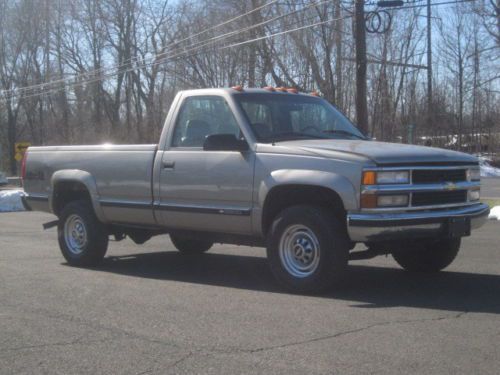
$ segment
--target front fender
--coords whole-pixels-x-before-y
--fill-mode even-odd
[[[53,205],[55,188],[59,182],[78,182],[84,185],[89,193],[94,211],[97,217],[101,222],[105,222],[105,217],[103,213],[101,205],[99,203],[99,197],[97,189],[97,185],[94,177],[89,172],[75,169],[69,170],[59,170],[52,175],[50,183],[51,185],[51,193],[49,196],[49,206],[54,213],[54,207]]]
[[[350,180],[341,175],[331,172],[311,170],[282,169],[271,172],[261,183],[258,190],[258,195],[257,199],[259,207],[263,207],[267,195],[274,187],[282,185],[308,185],[324,187],[334,191],[341,197],[345,210],[357,210],[359,205],[358,202],[356,190]]]

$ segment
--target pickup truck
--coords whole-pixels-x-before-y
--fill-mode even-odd
[[[168,234],[173,244],[181,253],[193,255],[208,251],[215,242],[265,247],[271,271],[279,282],[293,291],[314,292],[333,286],[346,277],[348,261],[390,254],[403,269],[415,272],[437,272],[448,266],[458,254],[462,238],[485,222],[490,209],[480,201],[480,174],[477,158],[464,153],[429,147],[379,142],[368,139],[335,107],[316,95],[280,88],[248,89],[234,88],[192,90],[179,92],[171,105],[158,145],[117,145],[29,147],[22,168],[26,205],[29,209],[50,212],[58,217],[51,225],[57,226],[59,247],[68,263],[75,266],[94,266],[105,257],[109,235],[120,241],[127,236],[140,245],[155,235]]]

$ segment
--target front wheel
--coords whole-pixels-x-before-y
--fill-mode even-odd
[[[416,272],[422,272],[431,273],[440,271],[450,265],[456,257],[459,251],[461,243],[461,238],[451,238],[449,239],[442,239],[434,241],[426,241],[418,243],[405,250],[392,252],[392,255],[395,260],[400,266],[406,270]]]
[[[91,205],[85,201],[74,201],[66,205],[63,209],[59,217],[58,232],[58,241],[62,254],[69,264],[73,266],[93,266],[99,263],[103,258],[107,250],[108,244],[108,234],[104,225],[99,221],[95,215]]]
[[[349,246],[349,242],[344,228],[339,220],[330,212],[322,208],[311,206],[293,206],[282,211],[275,219],[269,232],[268,238],[267,255],[272,272],[278,281],[290,290],[298,292],[318,292],[327,288],[343,278],[347,267]]]

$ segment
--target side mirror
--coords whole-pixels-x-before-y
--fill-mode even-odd
[[[235,135],[231,134],[213,134],[206,137],[203,145],[203,149],[207,151],[239,151],[241,152],[249,150],[248,143],[244,140],[238,139]]]

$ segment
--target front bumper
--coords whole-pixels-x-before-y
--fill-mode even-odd
[[[479,203],[471,206],[435,211],[387,213],[348,213],[347,218],[347,222],[348,234],[353,242],[391,241],[405,239],[410,240],[416,237],[423,238],[444,236],[447,235],[447,227],[451,218],[464,218],[470,221],[470,229],[476,229],[483,225],[487,219],[489,212],[489,207],[485,204]]]

